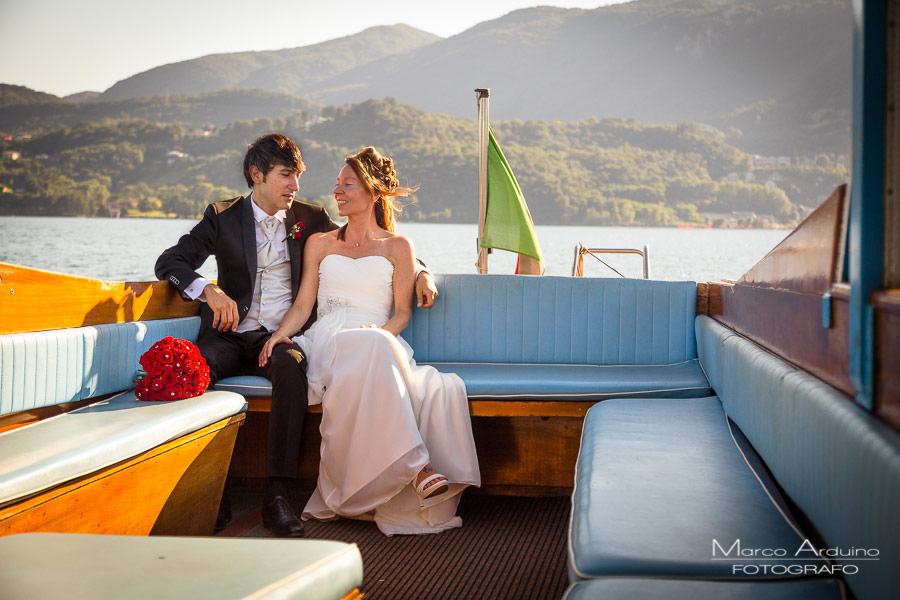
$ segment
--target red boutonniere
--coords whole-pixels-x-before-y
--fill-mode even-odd
[[[298,239],[301,237],[303,229],[305,228],[305,224],[301,221],[296,222],[288,232],[285,238],[284,237],[285,241],[293,239]]]
[[[167,336],[152,346],[139,360],[143,369],[139,371],[135,383],[135,396],[141,400],[156,401],[176,400],[200,395],[206,390],[210,382],[208,366],[195,345],[188,341]]]

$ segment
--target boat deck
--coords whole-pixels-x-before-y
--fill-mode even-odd
[[[432,535],[387,537],[381,533],[373,522],[344,519],[328,522],[305,522],[306,537],[310,539],[328,539],[357,543],[363,558],[364,579],[361,591],[366,599],[524,599],[547,600],[560,598],[567,586],[566,563],[566,531],[570,507],[569,497],[548,497],[538,498],[484,495],[469,491],[463,497],[458,511],[464,523],[463,528]],[[220,536],[271,537],[262,524],[259,507],[261,492],[257,489],[242,486],[232,489],[231,494],[235,517],[230,525]],[[290,499],[296,513],[300,513],[307,494],[300,494]]]

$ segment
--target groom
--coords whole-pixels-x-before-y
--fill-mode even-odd
[[[269,420],[266,466],[267,484],[262,512],[263,524],[278,537],[302,537],[304,529],[286,499],[296,476],[303,422],[307,407],[306,359],[298,345],[278,344],[265,368],[258,367],[258,356],[270,333],[276,329],[298,293],[305,242],[309,235],[338,228],[323,208],[294,200],[304,168],[299,148],[283,134],[266,134],[254,140],[244,156],[243,173],[251,192],[250,196],[209,204],[201,221],[174,246],[164,251],[155,264],[156,276],[173,284],[185,299],[203,301],[197,346],[210,368],[211,387],[221,378],[244,374],[262,375],[272,381],[272,399]],[[430,273],[422,271],[416,279],[417,304],[430,309],[438,294]],[[211,254],[215,256],[218,270],[218,284],[212,283],[195,272]],[[223,501],[218,526],[223,526],[231,516],[227,496]]]

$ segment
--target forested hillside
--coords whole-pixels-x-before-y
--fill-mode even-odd
[[[300,196],[330,206],[330,191],[344,156],[370,143],[394,157],[402,180],[422,187],[400,219],[440,222],[474,222],[476,218],[476,175],[477,145],[475,120],[427,113],[414,107],[387,100],[324,108],[312,123],[303,111],[285,118],[235,122],[206,136],[182,126],[137,120],[81,124],[2,144],[22,154],[17,160],[0,161],[0,214],[48,214],[85,215],[166,213],[185,217],[198,215],[209,202],[244,193],[240,162],[246,144],[262,131],[284,131],[301,145],[308,168],[302,179]],[[728,143],[724,132],[700,124],[654,125],[631,120],[591,118],[574,122],[496,121],[492,126],[518,178],[536,222],[544,224],[642,224],[647,225],[702,224],[710,219],[699,214],[750,210],[783,225],[793,224],[806,209],[819,203],[846,174],[826,157],[818,164],[779,169],[777,179],[768,171],[754,170],[752,158]]]
[[[258,118],[273,118],[286,117],[299,111],[318,112],[321,106],[301,97],[286,93],[255,89],[231,89],[192,95],[161,95],[122,100],[83,102],[69,101],[45,94],[30,102],[5,106],[0,112],[0,131],[19,131],[42,132],[63,127],[71,127],[82,122],[102,122],[126,120],[141,120],[166,123],[180,123],[193,128],[201,128],[209,125],[221,127],[233,122]],[[0,103],[5,98],[14,97],[15,86],[0,84]]]

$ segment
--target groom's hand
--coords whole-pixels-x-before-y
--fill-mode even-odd
[[[258,361],[259,367],[265,367],[276,345],[282,343],[293,344],[293,340],[285,335],[274,333],[264,345],[260,353]]]
[[[203,295],[207,304],[213,312],[214,316],[212,327],[221,331],[235,331],[240,320],[236,303],[215,284],[209,284],[204,288]]]
[[[416,280],[415,290],[417,303],[417,307],[429,308],[433,307],[436,300],[439,294],[433,278],[430,273],[426,271],[422,271],[418,276]]]

